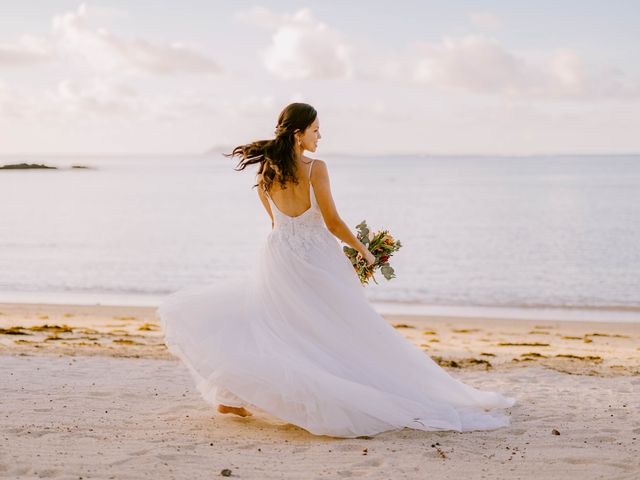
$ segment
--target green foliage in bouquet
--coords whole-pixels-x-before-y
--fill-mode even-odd
[[[373,254],[376,259],[370,267],[364,258],[360,258],[357,250],[348,246],[343,247],[344,252],[351,262],[360,280],[363,285],[367,284],[370,278],[377,284],[374,275],[375,271],[379,268],[383,276],[388,280],[395,277],[394,270],[389,263],[389,258],[402,246],[400,241],[393,238],[390,234],[388,230],[380,230],[375,233],[371,233],[369,228],[364,220],[356,226],[357,233],[357,237],[368,249]]]

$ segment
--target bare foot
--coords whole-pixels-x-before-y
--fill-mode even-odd
[[[220,404],[219,403],[218,409],[217,407],[218,412],[225,414],[227,413],[231,413],[244,417],[248,416],[252,416],[253,414],[245,409],[244,407],[237,407],[227,406]]]

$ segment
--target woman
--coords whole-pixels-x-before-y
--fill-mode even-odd
[[[241,283],[184,289],[166,298],[158,310],[168,349],[186,363],[202,396],[221,412],[248,416],[255,407],[316,434],[350,438],[408,427],[423,430],[486,430],[509,425],[509,416],[498,410],[512,406],[516,400],[494,392],[478,390],[453,378],[428,356],[401,335],[371,307],[352,266],[335,237],[358,250],[370,265],[375,259],[341,219],[332,198],[327,165],[304,155],[305,151],[314,152],[321,137],[316,109],[304,103],[291,103],[279,114],[275,138],[236,147],[228,156],[240,158],[237,170],[258,164],[256,189],[273,227],[263,246],[255,270]]]

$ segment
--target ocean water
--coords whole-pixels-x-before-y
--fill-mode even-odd
[[[540,156],[516,157],[430,156],[319,156],[328,162],[334,199],[342,218],[353,227],[365,218],[372,229],[387,228],[404,246],[391,260],[398,277],[388,282],[379,274],[379,284],[367,286],[366,293],[373,302],[453,306],[618,308],[635,311],[640,308],[640,156]],[[0,157],[0,164],[25,162],[58,165],[62,170],[0,170],[0,298],[5,301],[15,298],[44,299],[63,294],[67,299],[116,295],[158,298],[180,288],[197,284],[223,282],[251,268],[259,247],[272,227],[253,186],[255,170],[234,171],[235,162],[220,156],[42,157]],[[69,169],[72,164],[89,165],[93,169]]]

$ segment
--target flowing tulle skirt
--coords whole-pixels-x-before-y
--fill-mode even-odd
[[[257,408],[318,435],[355,437],[408,427],[423,430],[487,430],[509,425],[509,416],[500,410],[512,406],[516,400],[494,392],[479,390],[452,377],[426,354],[407,340],[376,312],[369,303],[351,265],[333,236],[325,230],[325,237],[305,246],[305,255],[298,255],[272,231],[262,248],[257,265],[244,279],[219,286],[208,285],[183,289],[165,298],[158,311],[168,349],[187,365],[202,396],[210,403]]]

